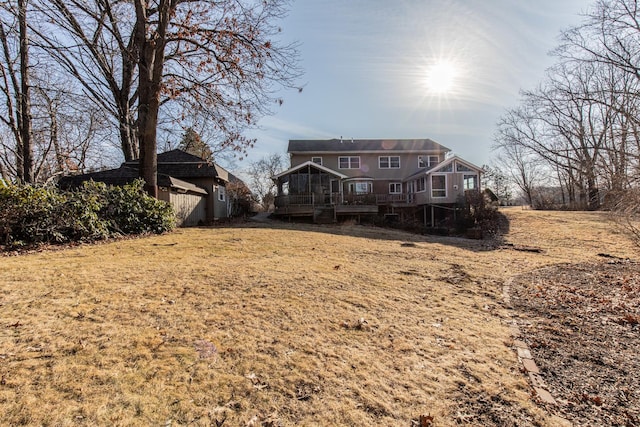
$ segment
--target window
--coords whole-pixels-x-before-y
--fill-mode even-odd
[[[410,193],[415,193],[415,181],[409,181],[407,184],[407,193],[412,194]]]
[[[389,186],[389,193],[392,194],[401,194],[402,192],[402,184],[400,183],[390,183]]]
[[[219,186],[218,189],[218,200],[222,202],[226,201],[225,200],[226,191],[225,187]]]
[[[338,161],[338,165],[340,169],[359,169],[360,167],[360,157],[339,157]]]
[[[322,157],[312,157],[312,162],[317,164],[322,165]]]
[[[434,166],[439,163],[439,157],[435,155],[431,155],[429,156],[418,156],[418,167],[421,168],[430,168]]]
[[[398,156],[380,156],[379,159],[379,169],[394,168],[400,168],[400,157]]]
[[[452,163],[450,163],[438,169],[436,172],[453,172],[453,167]]]
[[[417,180],[417,192],[422,192],[426,190],[426,179],[425,177],[421,177],[421,178]]]
[[[466,190],[473,190],[478,189],[478,176],[476,175],[464,175],[463,178],[463,189]]]
[[[456,163],[456,171],[459,172],[473,172],[473,169],[472,169],[467,166],[460,163]]]
[[[446,175],[435,175],[431,177],[431,181],[432,197],[437,198],[442,198],[446,197]]]
[[[352,193],[363,194],[370,193],[371,191],[372,186],[370,183],[366,182],[358,182],[354,183],[349,183],[349,192]]]

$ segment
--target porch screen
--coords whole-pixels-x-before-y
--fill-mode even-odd
[[[289,194],[300,194],[308,192],[308,174],[294,174],[290,175],[289,180]]]

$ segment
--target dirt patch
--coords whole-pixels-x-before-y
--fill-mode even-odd
[[[566,264],[542,269],[516,278],[511,285],[511,296],[513,307],[519,314],[519,324],[523,339],[528,345],[547,385],[558,403],[558,407],[548,406],[548,410],[555,412],[578,426],[597,425],[640,426],[640,376],[637,371],[640,364],[640,264],[629,261],[613,261],[600,263]]]

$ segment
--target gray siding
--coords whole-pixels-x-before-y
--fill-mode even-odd
[[[364,176],[389,181],[397,181],[420,171],[428,168],[418,168],[418,156],[438,155],[441,162],[444,158],[444,153],[431,152],[415,153],[377,152],[375,153],[325,153],[293,154],[291,157],[291,167],[295,167],[316,157],[322,157],[322,165],[341,173],[350,177],[360,177]],[[339,157],[360,157],[360,169],[339,169]],[[379,157],[398,156],[400,159],[400,168],[379,168]]]
[[[193,226],[206,222],[206,197],[201,195],[184,193],[179,193],[172,191],[165,193],[163,198],[168,198],[176,213],[178,226]]]

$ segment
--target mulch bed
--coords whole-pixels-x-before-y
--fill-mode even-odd
[[[559,405],[548,405],[548,410],[571,421],[576,426],[640,426],[640,264],[630,261],[616,260],[608,262],[556,266],[539,270],[516,278],[511,285],[511,300],[524,340],[528,345],[547,385]]]

